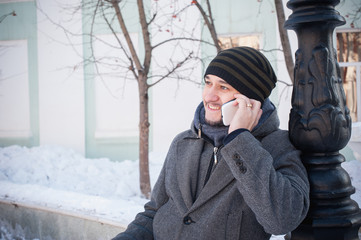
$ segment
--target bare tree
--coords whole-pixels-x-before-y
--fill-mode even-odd
[[[128,1],[124,0],[90,0],[81,2],[81,6],[64,6],[64,10],[70,10],[70,15],[79,10],[86,16],[83,20],[83,25],[87,26],[86,31],[79,33],[69,32],[67,28],[52,20],[50,16],[43,12],[46,17],[64,31],[70,38],[75,35],[84,36],[91,51],[91,56],[85,58],[81,64],[94,64],[98,76],[103,74],[98,67],[105,65],[110,68],[122,69],[117,76],[120,81],[130,80],[129,74],[137,82],[139,103],[139,166],[140,188],[144,197],[150,198],[151,188],[149,170],[149,131],[150,127],[149,116],[149,89],[166,79],[179,81],[186,80],[199,84],[199,79],[192,79],[193,72],[202,60],[198,57],[200,53],[200,43],[212,44],[201,40],[200,27],[199,21],[190,23],[186,21],[188,11],[193,11],[190,3],[183,5],[176,1],[166,2],[166,7],[155,1],[148,2],[141,0]],[[99,57],[96,52],[95,42],[105,44],[124,57],[115,57],[109,61],[109,56]],[[166,53],[171,52],[165,64],[158,64],[154,59],[154,51],[166,47]],[[129,26],[140,26],[142,35],[140,39],[142,43],[140,47],[143,51],[137,51],[140,41],[134,42]],[[97,33],[99,26],[111,33],[115,40],[116,44],[107,42],[101,39]],[[136,10],[136,14],[129,16],[129,9]],[[167,37],[156,38],[154,34],[163,34]],[[153,66],[157,66],[157,72],[152,72]],[[42,7],[38,6],[39,11]]]
[[[98,0],[98,7],[102,9],[107,8],[113,10],[116,18],[126,42],[126,46],[123,45],[119,39],[118,42],[122,49],[127,49],[130,53],[127,57],[129,61],[128,69],[132,73],[138,84],[139,98],[139,111],[140,115],[139,124],[139,160],[140,188],[142,193],[145,197],[149,198],[151,192],[149,172],[149,129],[150,125],[149,120],[149,98],[148,96],[149,88],[157,84],[165,79],[173,76],[179,78],[176,74],[179,69],[189,61],[195,58],[196,54],[191,51],[185,52],[183,59],[179,60],[168,68],[162,75],[155,78],[152,83],[149,83],[152,55],[154,49],[168,43],[173,42],[186,41],[201,41],[190,34],[187,36],[172,36],[164,41],[152,44],[151,37],[151,25],[157,17],[157,11],[150,15],[150,11],[146,11],[143,0],[137,0],[136,3],[138,12],[139,22],[141,28],[143,44],[145,54],[142,60],[136,50],[134,43],[131,38],[126,23],[127,19],[125,19],[121,8],[126,3],[118,0]],[[115,37],[117,36],[112,19],[112,14],[109,16],[103,12],[102,15]],[[186,11],[186,7],[172,14],[171,18],[177,18],[179,13]],[[107,3],[111,5],[106,6]]]

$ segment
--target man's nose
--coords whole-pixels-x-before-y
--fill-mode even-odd
[[[216,92],[215,88],[210,88],[207,92],[205,96],[205,101],[209,102],[218,101],[219,99],[219,97],[217,91]]]

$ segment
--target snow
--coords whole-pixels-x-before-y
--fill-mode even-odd
[[[134,218],[136,212],[141,211],[144,204],[147,200],[141,197],[139,185],[138,161],[113,162],[106,158],[92,159],[85,158],[75,151],[58,146],[44,146],[29,148],[17,146],[12,146],[0,149],[0,198],[14,201],[23,202],[61,209],[85,213],[126,224]],[[163,155],[151,153],[150,158],[150,168],[151,182],[154,183],[160,171],[163,161]]]
[[[29,148],[16,145],[0,148],[0,198],[13,201],[81,213],[103,218],[118,222],[125,225],[132,221],[137,213],[143,210],[143,205],[148,201],[140,196],[139,184],[138,161],[127,160],[120,162],[113,162],[106,158],[89,159],[71,149],[58,146],[42,146]],[[352,184],[356,189],[356,193],[350,196],[361,205],[361,174],[361,162],[354,160],[342,163],[342,167],[350,174]],[[166,153],[156,153],[152,152],[149,157],[151,182],[153,186],[161,169]],[[5,220],[0,218],[0,239],[11,239],[3,236],[14,233],[20,230],[8,229]],[[278,236],[272,236],[272,240],[284,238]]]

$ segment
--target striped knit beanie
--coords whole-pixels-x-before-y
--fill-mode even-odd
[[[250,47],[237,47],[221,51],[211,62],[207,68],[204,76],[209,74],[217,76],[223,79],[238,91],[249,98],[257,100],[263,104],[264,100],[269,96],[276,83],[277,78],[270,63],[262,53]]]

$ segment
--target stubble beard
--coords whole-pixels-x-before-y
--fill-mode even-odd
[[[205,119],[206,123],[207,124],[211,126],[218,127],[224,126],[223,122],[222,120],[216,121],[212,121]]]
[[[219,127],[224,126],[222,119],[222,117],[220,120],[216,121],[214,121],[207,119],[207,116],[205,116],[205,120],[206,124],[210,126]],[[203,102],[205,108],[207,108],[207,103]],[[207,115],[207,112],[204,114]]]

